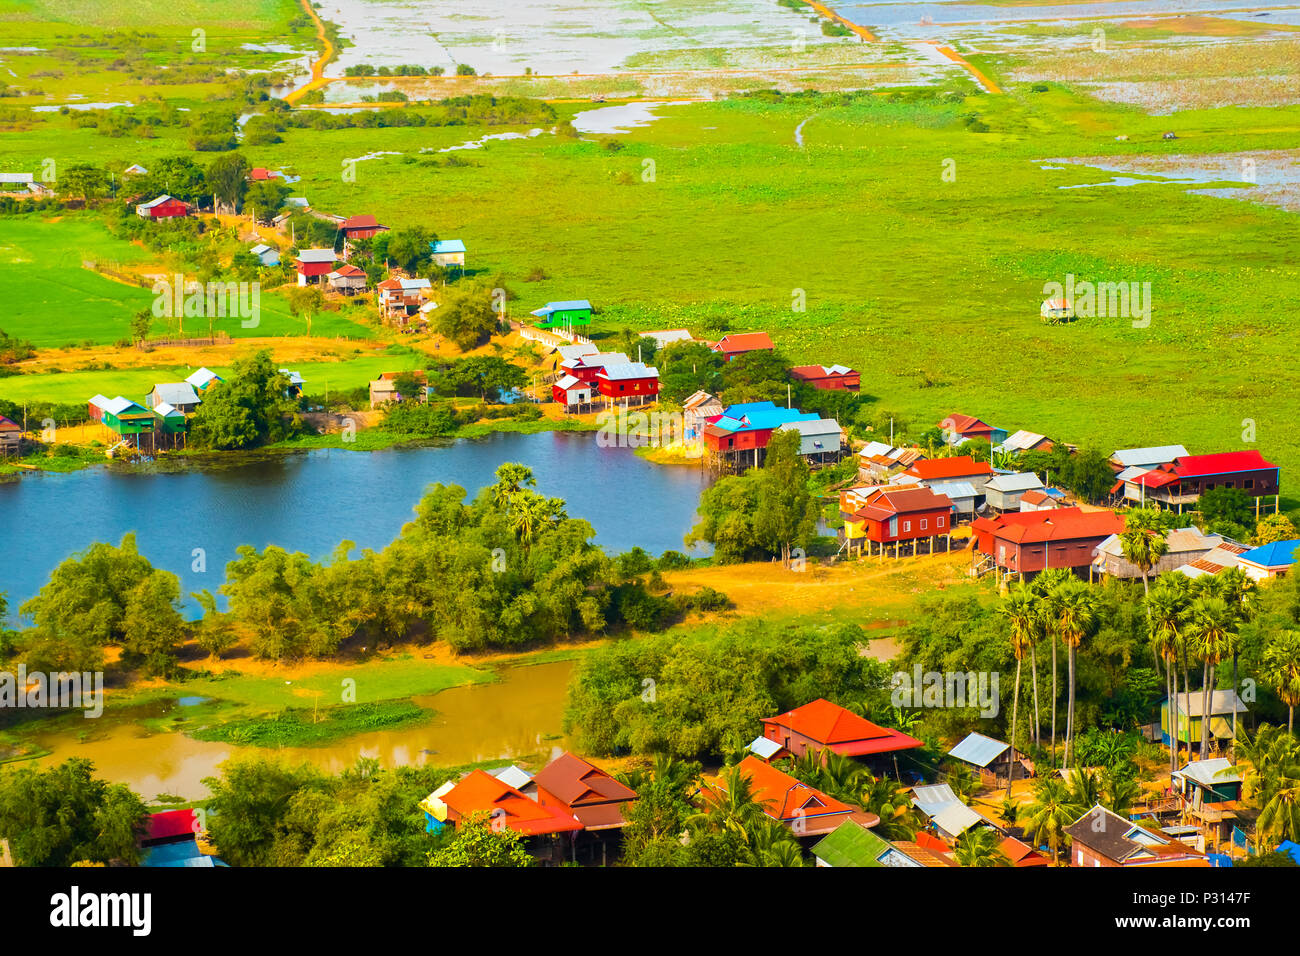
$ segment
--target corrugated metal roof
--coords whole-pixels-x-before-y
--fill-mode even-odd
[[[557,311],[568,311],[585,310],[590,311],[591,305],[588,300],[563,300],[550,302],[537,310],[530,313],[535,316],[546,317]]]
[[[1013,472],[1008,474],[999,474],[987,482],[986,487],[999,491],[1007,492],[1022,491],[1044,487],[1041,480],[1034,472],[1020,473]]]
[[[329,249],[304,249],[299,251],[296,257],[299,261],[306,263],[333,263],[336,258],[335,251],[331,248]]]
[[[187,382],[163,383],[155,384],[152,390],[159,404],[165,403],[172,406],[191,404],[196,404],[201,401],[193,386]]]
[[[1002,451],[1024,451],[1045,440],[1046,436],[1024,430],[1018,430],[1006,438],[997,448]]]
[[[961,802],[948,784],[920,785],[913,788],[913,804],[928,816],[932,816],[945,806]]]
[[[457,239],[439,240],[430,243],[433,254],[466,253],[466,248],[463,240]]]
[[[1203,760],[1191,761],[1177,773],[1204,786],[1213,787],[1218,784],[1237,783],[1242,782],[1242,778],[1235,770],[1235,766],[1225,758],[1215,758]]]
[[[798,432],[803,435],[838,435],[841,430],[840,425],[833,419],[811,419],[788,422],[778,426],[778,430],[790,430]]]
[[[1179,457],[1187,456],[1189,452],[1181,445],[1170,445],[1116,450],[1110,458],[1124,466],[1161,464],[1170,462]]]
[[[984,818],[969,807],[961,804],[953,804],[946,807],[930,818],[938,829],[951,836],[957,837],[972,827],[985,822]]]
[[[606,365],[599,374],[608,380],[624,380],[650,378],[659,378],[657,369],[639,362],[628,362]]]
[[[986,767],[1008,750],[1009,744],[972,731],[967,737],[948,752],[949,756],[980,767]]]
[[[934,492],[945,495],[950,498],[974,498],[977,493],[972,483],[958,481],[949,482],[929,482],[925,484]]]
[[[575,387],[583,384],[579,379],[571,375],[565,375],[554,384],[559,388],[566,391]]]
[[[781,749],[781,744],[777,742],[760,735],[755,740],[751,742],[747,749],[751,752],[764,759],[769,759]]]

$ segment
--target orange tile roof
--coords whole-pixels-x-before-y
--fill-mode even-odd
[[[633,800],[638,796],[635,792],[604,771],[567,751],[548,764],[534,776],[533,782],[571,808],[587,805]]]
[[[713,346],[714,350],[726,353],[773,349],[774,345],[768,334],[764,332],[753,332],[749,333],[734,333],[725,335]]]
[[[820,816],[853,813],[853,808],[777,769],[750,754],[738,764],[742,771],[750,780],[755,801],[761,805],[768,816],[783,822],[801,818],[814,826]]]
[[[457,820],[475,812],[482,811],[490,815],[499,810],[504,812],[505,827],[525,835],[536,835],[583,830],[583,824],[575,818],[556,809],[544,806],[482,770],[474,770],[441,798]]]
[[[858,756],[921,747],[921,741],[899,731],[877,725],[826,699],[818,699],[775,717],[761,719],[765,726],[771,724],[788,729],[843,755]]]
[[[921,480],[933,480],[963,476],[984,475],[994,475],[991,466],[985,462],[975,463],[970,455],[944,458],[927,459],[915,462],[905,473]]]
[[[1121,515],[1109,510],[1086,512],[1073,508],[1034,512],[1022,512],[1038,519],[1037,521],[1008,523],[994,527],[994,537],[1023,544],[1046,541],[1073,540],[1091,538],[1105,538],[1112,534],[1123,534],[1127,520]]]
[[[1029,867],[1046,866],[1050,864],[1050,860],[1025,843],[1012,837],[1008,837],[999,844],[999,849],[1011,862],[1014,867]]]

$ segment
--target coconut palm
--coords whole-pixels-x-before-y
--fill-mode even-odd
[[[1101,776],[1097,770],[1086,768],[1076,768],[1068,783],[1068,792],[1070,801],[1076,806],[1084,808],[1090,808],[1101,803],[1103,791]]]
[[[1200,753],[1203,760],[1207,757],[1210,737],[1211,703],[1217,665],[1234,651],[1237,642],[1236,613],[1222,597],[1198,597],[1192,603],[1188,612],[1189,622],[1188,635],[1197,656],[1203,663],[1201,731]]]
[[[998,831],[989,827],[980,826],[968,830],[959,837],[954,848],[954,858],[959,865],[965,867],[1005,867],[1011,865],[1011,860],[999,849],[1003,838]]]
[[[1109,766],[1101,773],[1101,784],[1102,796],[1100,802],[1102,806],[1119,816],[1127,818],[1130,810],[1141,794],[1141,787],[1131,773]]]
[[[1179,718],[1177,667],[1184,640],[1183,621],[1187,607],[1186,594],[1161,576],[1145,598],[1149,629],[1153,648],[1165,663],[1166,696],[1169,702],[1170,772],[1177,770]]]
[[[1096,596],[1087,584],[1073,579],[1058,587],[1057,613],[1057,626],[1063,642],[1068,650],[1068,695],[1067,720],[1063,766],[1069,768],[1074,727],[1077,649],[1084,639],[1095,631],[1098,621]]]
[[[766,818],[764,803],[756,800],[751,778],[738,764],[724,769],[721,774],[721,786],[711,788],[705,808],[687,819],[687,826],[704,825],[717,832],[736,837],[748,847],[751,842],[751,835]]]
[[[1058,776],[1040,777],[1034,784],[1032,801],[1024,807],[1022,818],[1025,831],[1036,846],[1047,845],[1050,849],[1054,863],[1059,861],[1059,851],[1065,839],[1064,828],[1080,817],[1087,809],[1079,806],[1071,797],[1070,790]]]
[[[909,798],[896,782],[884,777],[877,778],[868,775],[856,802],[865,810],[877,816],[880,822],[873,831],[888,840],[910,840],[914,838],[919,820]]]
[[[750,849],[754,859],[754,865],[761,867],[802,867],[806,864],[796,838],[787,827],[769,818],[765,817],[753,825],[750,832],[751,843]]]
[[[1287,733],[1294,733],[1294,714],[1296,706],[1300,704],[1300,631],[1286,630],[1272,635],[1265,646],[1262,662],[1262,677],[1275,691],[1280,699],[1288,708]]]
[[[997,609],[1006,618],[1013,655],[1016,661],[1016,672],[1013,697],[1013,711],[1011,727],[1011,745],[1014,750],[1017,737],[1018,705],[1023,658],[1026,650],[1031,647],[1039,624],[1036,598],[1024,583],[1017,583],[1010,591],[1005,601]],[[1013,773],[1008,772],[1007,787],[1007,797],[1011,794]]]

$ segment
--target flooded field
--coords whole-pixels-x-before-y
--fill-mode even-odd
[[[1114,174],[1110,179],[1095,183],[1065,184],[1057,187],[1063,189],[1123,188],[1160,183],[1188,184],[1190,193],[1255,202],[1300,212],[1300,150],[1261,150],[1213,155],[1188,155],[1116,157],[1084,157],[1044,160],[1046,170],[1061,170],[1060,164],[1089,167]]]
[[[273,751],[195,740],[180,733],[150,733],[135,721],[142,716],[157,717],[183,705],[179,702],[153,707],[138,715],[107,712],[84,741],[75,729],[35,737],[38,744],[52,752],[38,762],[48,766],[76,756],[94,761],[99,777],[127,784],[146,801],[166,793],[194,800],[208,795],[202,779],[215,775],[221,762],[239,752],[275,754],[291,760],[310,762],[330,773],[338,773],[362,757],[376,758],[385,767],[432,764],[449,766],[538,753],[557,754],[563,748],[562,725],[563,701],[573,662],[564,661],[503,669],[500,681],[453,688],[434,695],[411,698],[418,705],[438,712],[431,722],[414,727],[360,734],[324,747],[284,748]]]

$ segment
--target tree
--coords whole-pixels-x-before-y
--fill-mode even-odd
[[[499,317],[495,308],[494,290],[487,283],[477,282],[463,287],[455,286],[446,290],[443,300],[435,311],[434,328],[463,351],[468,351],[484,344],[499,327]]]
[[[286,421],[293,409],[293,402],[285,396],[289,385],[288,378],[272,363],[270,351],[264,350],[249,358],[238,360],[226,381],[215,382],[208,388],[192,422],[192,436],[200,445],[223,450],[250,448],[286,437],[290,430]]]
[[[1210,530],[1217,525],[1233,525],[1249,527],[1255,522],[1251,499],[1243,490],[1226,486],[1218,486],[1207,490],[1201,494],[1198,500],[1198,507]]]
[[[705,825],[710,829],[727,835],[747,845],[751,842],[751,834],[766,818],[764,803],[757,801],[751,777],[737,764],[723,769],[718,784],[707,792],[705,809],[688,819],[688,825]]]
[[[291,314],[304,317],[306,325],[306,334],[310,338],[312,318],[325,308],[324,293],[319,285],[307,285],[292,287],[288,293],[288,303]]]
[[[209,164],[205,176],[209,188],[217,201],[230,207],[233,212],[238,210],[248,188],[247,176],[251,167],[247,160],[242,154],[236,152],[223,155],[215,159]]]
[[[260,222],[270,222],[282,207],[286,198],[292,191],[280,178],[257,181],[248,185],[244,197],[244,207],[250,209]]]
[[[1149,585],[1148,576],[1151,570],[1168,549],[1164,535],[1150,526],[1150,522],[1143,510],[1135,510],[1129,513],[1125,531],[1121,535],[1119,540],[1124,557],[1138,568],[1141,574],[1145,593],[1149,593]]]
[[[809,468],[806,461],[799,453],[801,437],[797,431],[776,431],[770,438],[759,485],[758,510],[755,521],[755,531],[758,538],[768,550],[780,555],[783,567],[790,568],[792,549],[806,547],[816,523],[817,506],[808,489]]]
[[[1288,708],[1287,733],[1294,733],[1294,714],[1296,706],[1300,704],[1300,630],[1285,630],[1271,636],[1264,650],[1262,675],[1266,683],[1274,689],[1280,699]]]
[[[954,850],[954,858],[959,865],[965,867],[1008,867],[1012,865],[1010,860],[1000,849],[1002,837],[998,831],[990,827],[981,826],[969,829],[958,838]]]
[[[1016,672],[1013,697],[1013,707],[1010,739],[1013,751],[1017,744],[1018,701],[1021,682],[1021,669],[1025,651],[1033,645],[1038,625],[1038,611],[1033,593],[1023,582],[1018,582],[998,609],[1006,619],[1012,651],[1016,661]],[[1009,772],[1007,782],[1007,797],[1011,795],[1013,773]]]
[[[1188,604],[1186,590],[1181,589],[1163,574],[1145,598],[1149,630],[1153,648],[1166,665],[1166,696],[1169,703],[1168,716],[1170,742],[1170,773],[1178,769],[1178,741],[1180,724],[1177,667],[1184,648],[1183,622]]]
[[[110,784],[93,776],[93,764],[85,759],[73,758],[53,767],[0,771],[0,837],[8,840],[16,862],[23,866],[67,867],[79,862],[137,864],[139,857],[137,841],[146,829],[147,812],[140,798],[122,784]]]
[[[107,171],[88,164],[74,164],[65,168],[57,180],[60,190],[69,196],[87,201],[108,194],[110,181]]]
[[[428,865],[436,867],[509,867],[516,868],[532,866],[534,861],[523,846],[520,834],[501,824],[488,818],[485,812],[476,812],[461,820],[449,840],[428,854]]]
[[[1202,759],[1208,758],[1211,717],[1211,696],[1218,664],[1233,652],[1237,640],[1235,615],[1225,600],[1218,597],[1197,597],[1189,608],[1189,637],[1194,651],[1203,663],[1202,706],[1200,754]]]
[[[1066,785],[1058,776],[1038,777],[1033,786],[1033,799],[1025,808],[1023,819],[1026,832],[1036,845],[1046,845],[1050,848],[1054,864],[1059,861],[1059,850],[1065,838],[1065,828],[1078,818],[1087,808],[1078,807]]]
[[[1077,650],[1081,642],[1095,631],[1097,624],[1097,605],[1095,597],[1090,588],[1082,582],[1071,580],[1058,588],[1057,625],[1060,635],[1068,650],[1068,701],[1064,767],[1069,768],[1074,731]]]
[[[392,230],[388,235],[383,246],[383,256],[388,259],[396,266],[409,274],[414,275],[422,265],[431,259],[432,251],[430,243],[438,238],[425,227],[418,226]]]
[[[504,395],[526,384],[527,376],[523,368],[496,356],[472,356],[456,360],[440,372],[440,384],[444,384],[455,394],[461,394],[467,391],[478,394],[485,401],[500,401]]]
[[[136,342],[140,342],[147,339],[152,325],[153,318],[152,311],[148,309],[144,309],[137,312],[133,318],[131,324],[131,329],[132,335]]]

